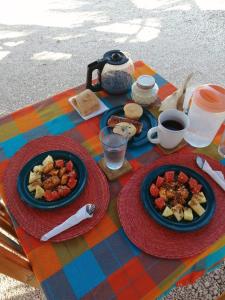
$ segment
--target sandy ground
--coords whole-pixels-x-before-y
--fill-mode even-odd
[[[79,84],[85,82],[87,64],[102,57],[103,53],[112,49],[120,49],[129,52],[133,60],[142,59],[175,85],[179,85],[188,73],[194,72],[193,85],[210,82],[225,85],[225,0],[119,0],[106,1],[102,0],[41,0],[37,1],[25,0],[0,0],[0,109],[1,113],[7,113]],[[29,289],[0,275],[0,299],[40,299],[40,293]],[[21,288],[24,292],[21,297]]]

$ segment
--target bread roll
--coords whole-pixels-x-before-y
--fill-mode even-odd
[[[95,93],[88,89],[86,89],[78,95],[73,98],[72,100],[74,104],[79,111],[81,115],[86,116],[100,109],[100,106],[99,99],[95,94]]]

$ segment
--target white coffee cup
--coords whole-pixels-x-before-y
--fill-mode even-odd
[[[167,149],[171,149],[177,146],[182,140],[189,126],[189,119],[187,115],[183,112],[179,111],[175,109],[168,109],[160,114],[158,120],[158,126],[152,128],[148,131],[147,135],[148,139],[151,143],[158,144]],[[157,137],[155,138],[151,137],[156,133],[157,133]]]

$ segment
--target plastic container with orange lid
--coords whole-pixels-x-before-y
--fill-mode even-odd
[[[192,96],[191,101],[190,109],[188,114],[190,121],[190,125],[185,135],[185,140],[190,144],[195,147],[199,147],[199,148],[208,146],[213,140],[217,132],[225,119],[225,89],[220,86],[211,84],[207,84],[199,87],[194,91]]]

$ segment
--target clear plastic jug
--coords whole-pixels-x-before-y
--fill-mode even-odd
[[[211,84],[207,84],[199,87],[194,91],[191,100],[191,104],[190,109],[188,114],[190,122],[190,125],[184,137],[187,142],[193,146],[199,148],[208,146],[213,140],[217,132],[225,119],[225,89],[220,86]]]

